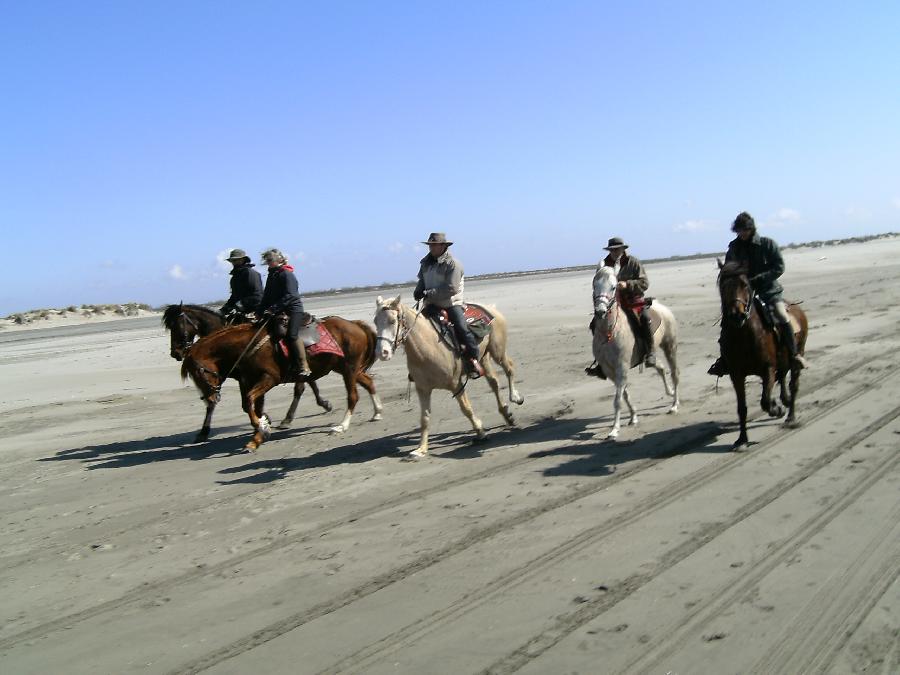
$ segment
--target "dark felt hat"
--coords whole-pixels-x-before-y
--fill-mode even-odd
[[[447,240],[445,233],[441,232],[432,232],[429,236],[427,241],[421,242],[426,245],[435,244],[441,244],[452,245],[454,242]]]
[[[609,251],[615,248],[622,248],[626,249],[630,246],[624,242],[622,238],[618,237],[613,237],[608,240],[608,244],[604,248]]]
[[[246,253],[243,249],[236,248],[231,251],[229,257],[225,260],[232,261],[240,261],[245,260],[249,263],[251,259]]]

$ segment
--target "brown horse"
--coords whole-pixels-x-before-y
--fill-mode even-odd
[[[162,323],[165,328],[170,331],[170,356],[180,362],[197,337],[205,337],[225,327],[225,320],[219,312],[208,307],[196,305],[180,303],[167,306],[163,314]],[[287,428],[292,423],[301,397],[305,390],[306,383],[298,381],[294,385],[293,399],[288,412],[278,427]],[[333,410],[332,403],[321,397],[317,384],[310,380],[309,385],[315,397],[317,404],[327,412]],[[198,442],[207,438],[198,434]],[[247,323],[242,315],[239,323]],[[236,371],[231,377],[237,379],[238,375]],[[207,423],[203,428],[209,429]]]
[[[773,388],[776,380],[780,387],[780,401],[788,408],[787,425],[796,425],[795,406],[799,385],[800,369],[792,360],[786,348],[780,346],[774,331],[765,324],[756,306],[755,294],[747,277],[746,267],[732,262],[723,264],[718,261],[720,270],[718,284],[722,306],[722,341],[723,351],[736,396],[741,433],[732,448],[737,451],[745,450],[748,445],[746,426],[747,412],[745,382],[747,376],[755,375],[762,378],[762,395],[760,403],[763,410],[775,418],[784,416],[785,410],[773,396]],[[797,304],[788,304],[788,311],[794,326],[798,352],[804,354],[808,330],[807,316]],[[785,377],[790,372],[789,392],[785,386]]]
[[[252,451],[265,441],[270,432],[270,421],[263,411],[265,393],[279,384],[290,381],[288,360],[277,355],[267,332],[252,324],[241,324],[221,330],[201,339],[188,350],[182,365],[182,378],[190,377],[200,391],[207,406],[206,418],[197,440],[205,440],[209,433],[210,420],[224,382],[230,375],[239,380],[243,409],[248,414],[255,433],[245,448]],[[321,321],[344,352],[343,356],[321,352],[308,358],[312,374],[310,382],[332,371],[342,374],[346,388],[348,409],[341,424],[331,429],[341,433],[347,429],[358,398],[356,383],[362,384],[372,398],[374,409],[373,420],[381,419],[382,407],[368,370],[375,361],[375,333],[365,322],[347,320],[334,316]],[[296,405],[296,398],[288,413],[288,418],[292,418]]]

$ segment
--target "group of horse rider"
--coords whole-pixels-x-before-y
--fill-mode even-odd
[[[221,310],[227,321],[239,314],[265,320],[282,313],[288,316],[286,341],[294,371],[301,379],[310,375],[305,347],[299,333],[304,321],[304,310],[294,269],[280,250],[273,248],[262,252],[262,261],[269,269],[264,288],[260,275],[243,249],[233,249],[227,259],[233,266],[231,273],[231,295]],[[414,298],[423,303],[423,312],[446,310],[463,353],[464,368],[469,377],[476,378],[484,374],[479,358],[479,346],[464,317],[464,267],[448,250],[454,244],[441,232],[433,232],[424,243],[430,251],[420,261]],[[797,366],[804,368],[808,364],[799,353],[778,278],[785,272],[784,261],[777,243],[758,234],[754,220],[748,212],[740,212],[730,227],[737,237],[729,244],[724,261],[744,265],[754,293],[773,310],[774,318],[780,325],[780,340]],[[615,269],[621,306],[636,315],[640,329],[638,337],[644,344],[644,364],[653,367],[656,363],[648,300],[645,296],[650,282],[640,260],[627,252],[629,245],[621,237],[611,237],[605,249],[607,254],[598,267],[607,266]],[[708,371],[711,375],[724,376],[729,372],[722,353]],[[588,375],[603,376],[598,368],[587,368]]]

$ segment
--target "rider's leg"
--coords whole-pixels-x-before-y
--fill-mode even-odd
[[[305,347],[302,340],[299,336],[299,332],[302,324],[303,315],[303,311],[296,311],[291,313],[286,341],[291,358],[291,362],[295,372],[299,377],[308,378],[311,374],[308,363]]]
[[[718,339],[720,355],[708,370],[708,374],[714,375],[718,377],[722,377],[728,374],[727,364],[724,353],[723,329],[720,333],[719,340]]]
[[[471,376],[479,377],[484,374],[481,366],[479,362],[479,348],[474,336],[468,328],[465,318],[463,307],[458,305],[454,305],[447,309],[448,315],[453,325],[457,338],[464,349],[465,356],[464,361],[467,373]]]
[[[650,318],[647,308],[645,307],[639,314],[642,337],[646,346],[646,352],[644,362],[646,366],[652,367],[656,366],[655,349]]]
[[[786,304],[783,300],[779,299],[773,303],[773,307],[776,318],[780,325],[780,331],[781,343],[788,351],[792,361],[801,368],[806,368],[808,364],[803,356],[799,354],[793,329],[787,309]]]

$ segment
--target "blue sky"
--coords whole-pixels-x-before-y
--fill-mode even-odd
[[[535,2],[38,2],[4,3],[0,30],[0,224],[9,260],[0,273],[0,313],[73,303],[205,301],[227,297],[227,269],[216,259],[226,249],[281,247],[298,267],[301,287],[307,290],[412,279],[425,249],[416,243],[433,230],[447,231],[468,274],[593,263],[610,235],[624,236],[640,258],[725,249],[732,217],[745,208],[781,243],[900,230],[900,2],[669,3]]]

